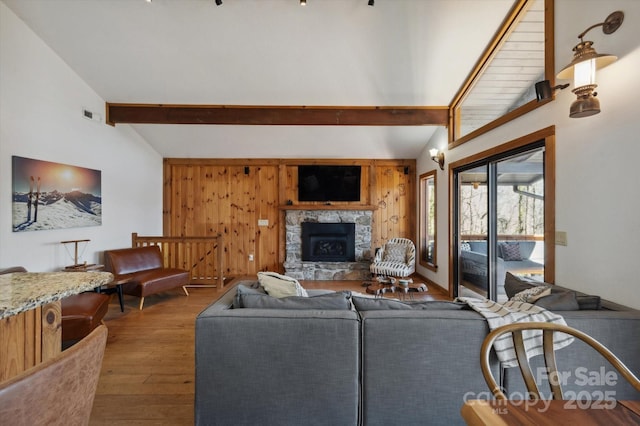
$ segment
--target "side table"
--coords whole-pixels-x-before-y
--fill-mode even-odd
[[[122,285],[129,281],[127,280],[113,281],[95,289],[95,291],[106,294],[110,294],[117,293],[120,307],[122,312],[124,312],[123,295]],[[66,272],[80,272],[103,271],[105,266],[101,264],[77,264],[75,265],[67,266],[61,271]]]
[[[398,297],[400,300],[413,299],[412,291],[417,292],[422,292],[427,291],[427,286],[423,283],[414,283],[412,279],[399,278],[397,279],[393,277],[379,277],[381,278],[366,283],[366,293],[374,295],[377,298],[383,296],[386,292],[399,293]]]
[[[395,292],[396,288],[395,283],[396,283],[396,279],[392,277],[377,277],[372,284],[368,285],[366,289],[366,293],[373,294],[376,298],[381,297],[387,292]]]
[[[412,289],[413,291],[422,292],[427,291],[427,286],[423,283],[414,283],[412,279],[399,279],[395,289],[399,291],[400,295],[401,293],[400,299],[404,300],[408,299],[413,300]]]
[[[79,264],[67,266],[64,267],[63,272],[85,272],[104,271],[104,265],[100,264],[84,264]]]

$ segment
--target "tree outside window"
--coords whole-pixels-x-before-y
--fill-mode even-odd
[[[436,239],[436,170],[420,175],[419,194],[420,211],[419,230],[419,257],[421,265],[432,270],[437,270],[436,256],[437,252]]]

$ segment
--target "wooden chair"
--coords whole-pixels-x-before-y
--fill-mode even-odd
[[[594,338],[581,331],[565,325],[543,322],[529,322],[527,323],[513,323],[498,328],[490,332],[485,339],[481,348],[481,369],[486,382],[496,399],[503,400],[508,399],[492,375],[489,363],[489,356],[495,340],[506,333],[512,333],[514,346],[520,370],[531,399],[542,399],[536,382],[526,355],[523,337],[523,330],[541,330],[543,334],[543,341],[544,359],[549,377],[559,377],[553,345],[553,332],[560,332],[565,333],[581,340],[592,347],[616,368],[620,373],[636,390],[640,391],[640,380],[608,349]],[[553,399],[563,400],[563,393],[560,383],[556,380],[549,380]]]
[[[37,425],[88,425],[99,378],[107,337],[107,328],[101,325],[79,342],[56,357],[40,364],[0,384],[0,422],[4,424],[32,426]]]

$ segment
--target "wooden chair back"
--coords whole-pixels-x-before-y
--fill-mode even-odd
[[[607,348],[595,339],[583,332],[568,326],[554,323],[538,322],[530,322],[526,323],[513,323],[498,328],[490,332],[485,339],[481,348],[481,369],[486,382],[496,399],[504,400],[508,399],[492,375],[489,363],[489,358],[494,342],[501,336],[507,333],[511,333],[518,364],[531,399],[542,399],[541,395],[526,354],[523,335],[524,330],[541,330],[543,337],[543,353],[553,399],[563,400],[563,392],[559,380],[552,379],[559,377],[553,342],[553,336],[555,332],[565,333],[585,342],[603,356],[636,390],[640,391],[640,380]]]

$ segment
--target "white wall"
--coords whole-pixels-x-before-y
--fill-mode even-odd
[[[591,117],[575,119],[568,118],[569,108],[575,97],[570,88],[557,93],[556,100],[526,115],[450,151],[446,151],[446,131],[438,130],[417,161],[418,174],[438,167],[429,158],[428,149],[434,146],[445,149],[446,164],[552,125],[556,125],[556,229],[567,232],[568,246],[556,246],[556,283],[640,309],[640,276],[638,272],[640,231],[640,175],[638,168],[640,157],[640,122],[636,107],[640,84],[637,71],[640,67],[640,2],[633,0],[556,0],[556,73],[571,60],[571,49],[578,42],[577,35],[591,25],[603,21],[612,11],[621,10],[625,13],[624,23],[616,33],[605,36],[599,28],[592,30],[585,39],[592,40],[597,52],[616,54],[620,60],[597,73],[598,90],[602,113]],[[444,172],[438,172],[438,269],[437,274],[418,266],[420,273],[447,289],[449,276],[447,255],[449,222],[448,203],[448,166]]]
[[[0,1],[0,267],[22,265],[31,271],[52,271],[73,263],[73,246],[69,247],[70,257],[60,240],[91,239],[81,260],[91,263],[100,262],[102,250],[130,246],[131,231],[149,235],[162,235],[162,158],[137,134],[127,126],[114,127],[82,118],[81,113],[83,106],[104,116],[104,101],[83,81],[10,10]],[[103,225],[94,227],[12,233],[12,183],[11,160],[12,155],[102,170]]]

